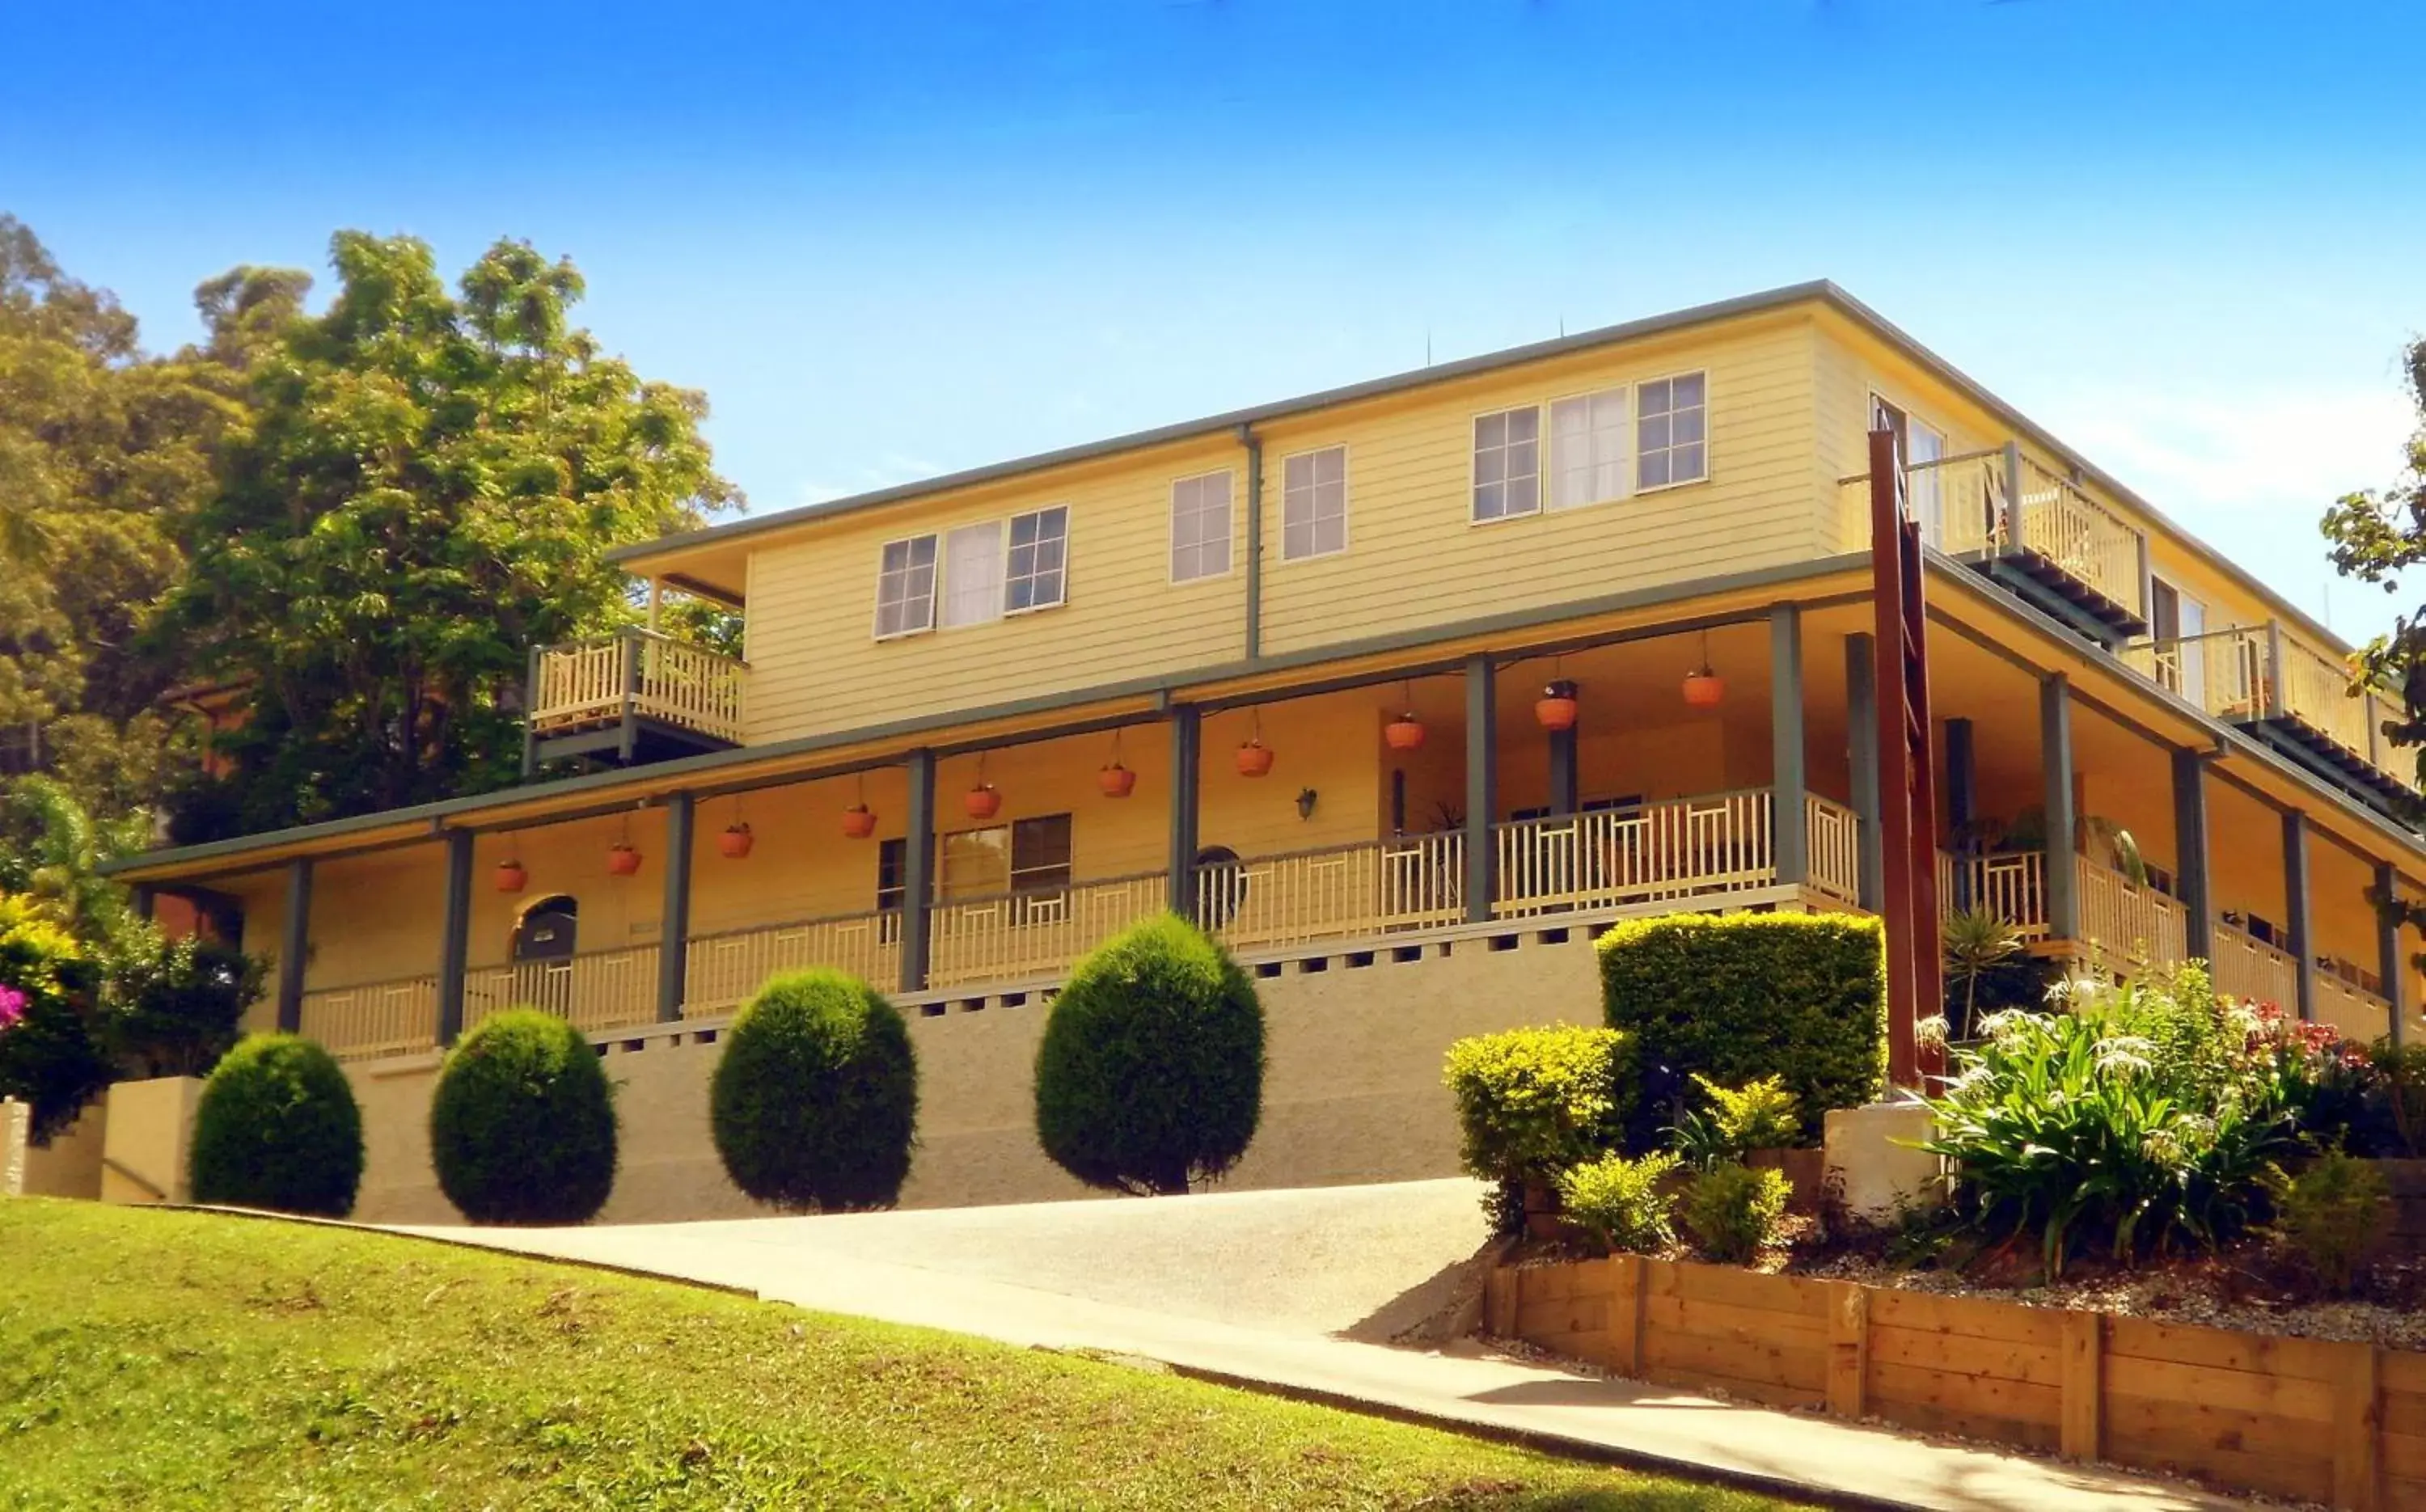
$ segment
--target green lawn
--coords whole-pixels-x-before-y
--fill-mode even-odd
[[[51,1509],[119,1507],[962,1507],[1031,1505],[1210,1509],[1290,1507],[1767,1509],[1786,1504],[1766,1498],[1593,1470],[1435,1432],[1103,1363],[791,1309],[708,1292],[374,1235],[206,1215],[27,1199],[0,1202],[0,1506]]]

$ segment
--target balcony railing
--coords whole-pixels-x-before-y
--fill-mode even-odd
[[[305,992],[302,1000],[299,1033],[316,1041],[339,1059],[364,1059],[425,1050],[434,1045],[437,1023],[438,983],[434,974]]]
[[[1762,789],[1496,825],[1496,893],[1492,911],[1498,917],[1520,917],[1547,912],[1623,905],[1764,886],[1775,880],[1775,852],[1770,790]]]
[[[2082,489],[2027,455],[2017,445],[1913,463],[1906,467],[1906,502],[1929,544],[1956,556],[2021,556],[2058,572],[2136,619],[2146,613],[2141,574],[2142,533]],[[1842,539],[1850,548],[1868,541],[1868,476],[1862,475],[1840,479]]]
[[[930,983],[941,987],[981,981],[1017,981],[1059,975],[1105,941],[1166,907],[1168,876],[1160,872],[1043,890],[1032,890],[936,905],[930,915]]]
[[[1965,857],[1938,853],[1938,889],[1942,917],[1961,910],[1984,911],[2011,925],[2024,942],[2034,942],[2050,937],[2044,853],[2031,851]]]
[[[2240,929],[2219,922],[2214,929],[2213,956],[2210,964],[2213,985],[2218,992],[2246,1000],[2273,1004],[2289,1010],[2297,1003],[2299,967],[2293,957]]]
[[[2144,614],[2141,571],[2142,534],[2075,485],[2027,456],[2021,458],[2020,500],[2004,528],[2005,547],[2043,557],[2065,574],[2135,614]]]
[[[609,1029],[655,1019],[659,947],[653,943],[550,960],[536,960],[468,972],[464,983],[464,1027],[468,1030],[492,1015],[516,1006],[534,1006],[565,1018],[583,1030]]]
[[[2315,1021],[2334,1026],[2346,1037],[2368,1043],[2391,1032],[2389,1003],[2376,992],[2332,971],[2320,969],[2316,978]]]
[[[642,716],[737,745],[743,738],[747,664],[697,646],[648,631],[628,630],[611,635],[546,648],[538,653],[527,717],[533,733],[546,736]]]
[[[2181,902],[2152,887],[2133,883],[2127,876],[2089,858],[2076,858],[2080,937],[2094,963],[2127,973],[2153,966],[2176,964],[2187,958],[2187,915]]]
[[[1463,836],[1450,832],[1218,863],[1198,868],[1195,888],[1198,924],[1236,949],[1273,948],[1323,940],[1383,934],[1453,924],[1463,919]]]
[[[818,967],[836,969],[886,987],[899,979],[899,913],[894,909],[733,930],[691,938],[686,956],[685,1017],[713,1017],[735,1011],[770,977],[781,973]]]
[[[2291,636],[2278,624],[2225,628],[2191,636],[2135,641],[2121,652],[2126,664],[2213,717],[2234,723],[2287,719],[2354,760],[2414,790],[2415,775],[2384,743],[2378,731],[2400,712],[2388,694],[2356,686],[2349,666]]]

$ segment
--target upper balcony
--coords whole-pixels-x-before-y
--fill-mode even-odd
[[[2390,696],[2359,684],[2349,665],[2303,642],[2278,620],[2260,625],[2233,627],[2193,635],[2134,642],[2121,652],[2127,665],[2218,719],[2239,726],[2323,775],[2383,800],[2418,793],[2417,781],[2382,733],[2386,721],[2399,716],[2402,705]]]
[[[2075,483],[2026,453],[2017,442],[2003,446],[1915,463],[1906,468],[1908,502],[1931,546],[1966,562],[2111,649],[2147,630],[2146,536]],[[1868,475],[1840,480],[1850,540],[1868,539]]]
[[[743,742],[749,666],[743,662],[649,630],[632,629],[604,636],[538,649],[532,653],[529,670],[525,772],[544,761],[582,755],[627,765],[736,747]]]

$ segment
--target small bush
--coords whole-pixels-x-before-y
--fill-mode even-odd
[[[778,976],[766,983],[731,1025],[711,1085],[711,1121],[718,1151],[733,1182],[751,1197],[790,1211],[842,1211],[893,1206],[910,1168],[917,1100],[916,1064],[905,1023],[897,1009],[870,985],[838,971],[812,971]]]
[[[2315,1272],[2321,1281],[2337,1295],[2347,1295],[2355,1282],[2360,1266],[2386,1231],[2391,1214],[2389,1188],[2383,1175],[2369,1162],[2337,1150],[2321,1156],[2295,1177],[2275,1176],[2269,1183],[2276,1212],[2272,1231]]]
[[[1259,1121],[1265,1062],[1265,1016],[1249,977],[1219,943],[1178,917],[1167,914],[1134,926],[1081,960],[1053,1005],[1035,1062],[1035,1110],[1039,1140],[1048,1156],[1089,1185],[1128,1193],[1177,1194],[1228,1171],[1246,1151]]]
[[[1609,1249],[1646,1254],[1661,1253],[1674,1242],[1671,1215],[1675,1198],[1665,1183],[1681,1163],[1676,1155],[1662,1152],[1631,1159],[1615,1153],[1571,1167],[1559,1176],[1558,1186],[1566,1218],[1586,1230]]]
[[[1707,1111],[1687,1112],[1675,1129],[1675,1147],[1688,1163],[1704,1169],[1729,1160],[1739,1160],[1754,1150],[1785,1148],[1800,1143],[1803,1131],[1796,1100],[1777,1076],[1763,1078],[1739,1088],[1726,1088],[1696,1073],[1693,1079],[1709,1105]]]
[[[107,1008],[103,1016],[101,1039],[111,1053],[147,1077],[206,1075],[238,1041],[245,1014],[263,993],[264,962],[225,944],[191,937],[170,942],[148,927],[140,931],[111,965]]]
[[[1548,1183],[1564,1168],[1594,1159],[1615,1148],[1630,1105],[1632,1070],[1628,1037],[1613,1030],[1559,1025],[1469,1037],[1453,1042],[1448,1054],[1444,1078],[1456,1102],[1462,1135],[1462,1158],[1468,1172],[1486,1181]]]
[[[1683,1224],[1699,1247],[1712,1260],[1729,1263],[1745,1262],[1776,1241],[1790,1192],[1784,1172],[1771,1168],[1755,1169],[1737,1164],[1722,1164],[1696,1175],[1689,1185],[1680,1203]]]
[[[1825,1111],[1872,1101],[1884,1086],[1885,1066],[1884,951],[1878,922],[1852,916],[1737,913],[1722,916],[1680,915],[1620,923],[1598,946],[1607,1022],[1633,1037],[1642,1074],[1642,1097],[1627,1124],[1627,1148],[1642,1151],[1658,1145],[1661,1125],[1680,1117],[1692,1074],[1733,1087],[1775,1075],[1798,1101],[1802,1143],[1817,1142]]]
[[[349,1084],[335,1059],[318,1044],[289,1034],[251,1036],[217,1062],[200,1096],[190,1156],[193,1200],[334,1217],[345,1217],[353,1208],[365,1161],[361,1115]]]
[[[612,1188],[617,1160],[617,1131],[610,1086],[593,1046],[567,1021],[533,1008],[517,1008],[482,1021],[453,1049],[441,1070],[430,1109],[431,1155],[443,1192],[475,1224],[545,1225],[582,1223],[602,1209]]]

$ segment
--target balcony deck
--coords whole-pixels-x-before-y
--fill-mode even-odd
[[[546,647],[533,652],[526,716],[526,770],[544,761],[580,755],[609,757],[624,764],[738,746],[744,739],[748,666],[736,659],[653,632],[636,629],[592,639]]]
[[[1418,945],[1478,929],[1600,923],[1625,914],[1774,903],[1789,893],[1812,907],[1849,907],[1858,886],[1857,823],[1850,809],[1820,796],[1805,799],[1812,873],[1800,886],[1779,882],[1770,790],[1755,789],[1496,827],[1496,879],[1488,921],[1471,922],[1464,898],[1464,837],[1455,831],[1246,859],[1199,868],[1194,893],[1197,922],[1251,964],[1277,960],[1312,948]],[[1161,910],[1169,894],[1165,874],[1150,873],[935,904],[929,919],[930,987],[937,998],[976,999],[1006,991],[1051,990],[1084,955],[1124,927]],[[684,957],[684,1021],[721,1020],[778,972],[822,966],[849,971],[889,989],[899,980],[902,917],[898,910],[780,922],[691,936]],[[646,943],[558,959],[474,968],[463,977],[465,1028],[508,1006],[535,1005],[595,1032],[656,1021],[660,945]],[[436,1045],[438,979],[427,975],[306,992],[302,1030],[346,1060],[426,1052]]]

